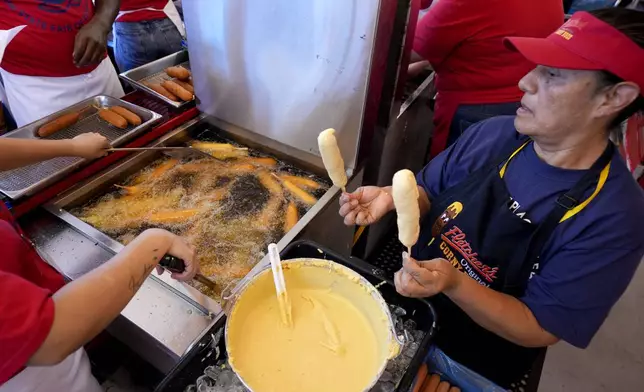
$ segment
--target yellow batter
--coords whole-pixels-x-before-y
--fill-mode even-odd
[[[228,323],[228,351],[232,367],[254,392],[360,392],[369,387],[392,353],[391,335],[387,315],[380,304],[373,298],[369,288],[359,283],[358,277],[337,265],[331,269],[327,262],[290,262],[283,265],[286,285],[292,308],[292,326],[288,327],[282,321],[270,269],[262,272],[244,292],[233,306]]]

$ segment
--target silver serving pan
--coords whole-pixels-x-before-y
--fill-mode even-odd
[[[95,132],[104,136],[111,142],[112,146],[119,146],[143,132],[160,119],[161,115],[149,110],[122,100],[103,95],[99,95],[88,99],[22,127],[2,136],[7,138],[61,140],[73,138],[83,133]],[[78,157],[60,157],[0,173],[0,191],[14,200],[30,195],[61,179],[67,174],[89,162],[88,160]],[[125,130],[115,127],[99,118],[97,109],[116,105],[124,107],[141,117],[143,123],[138,126],[128,126]],[[61,116],[73,112],[81,112],[80,121],[45,138],[39,138],[36,133],[39,127]]]
[[[176,102],[169,99],[149,88],[143,83],[159,84],[167,80],[173,80],[165,72],[165,68],[179,65],[190,70],[189,60],[187,51],[180,51],[170,55],[133,69],[120,74],[121,78],[129,83],[136,88],[145,92],[179,109],[193,101],[181,102]]]

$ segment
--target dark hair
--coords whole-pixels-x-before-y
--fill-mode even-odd
[[[644,12],[622,8],[607,8],[591,11],[590,12],[593,16],[612,26],[624,34],[640,47],[644,49]],[[634,114],[640,111],[644,111],[644,86],[640,86],[641,91],[637,99],[619,113],[611,125],[611,128],[619,125]],[[600,71],[600,85],[603,87],[608,86],[612,86],[624,81],[623,79],[607,71]]]

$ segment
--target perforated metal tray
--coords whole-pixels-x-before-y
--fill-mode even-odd
[[[195,101],[179,102],[175,102],[156,92],[145,85],[145,83],[159,84],[167,80],[173,80],[165,72],[165,68],[178,65],[190,70],[190,64],[188,60],[188,52],[184,50],[170,55],[139,67],[120,74],[120,77],[136,88],[156,97],[173,106],[179,108],[183,107]]]
[[[38,139],[36,132],[40,126],[70,112],[81,112],[80,120],[75,124],[59,131],[43,139],[52,140],[70,139],[83,133],[95,132],[104,136],[111,142],[112,146],[119,146],[147,129],[161,118],[159,114],[116,98],[101,95],[86,100],[2,136],[6,138],[31,139]],[[82,166],[89,161],[78,157],[59,157],[42,162],[0,173],[0,191],[14,200],[30,195],[62,178],[68,173]],[[143,121],[140,126],[129,126],[125,129],[116,128],[99,118],[97,108],[109,107],[117,105],[124,107],[140,116]]]

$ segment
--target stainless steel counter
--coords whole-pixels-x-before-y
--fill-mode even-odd
[[[131,301],[122,312],[120,318],[109,327],[108,331],[121,340],[145,359],[163,372],[168,371],[201,333],[212,322],[212,318],[200,312],[193,306],[152,279],[147,279]],[[21,224],[43,257],[71,280],[76,279],[110,259],[114,255],[91,241],[68,225],[44,211],[40,210],[22,219]]]
[[[167,373],[191,347],[223,313],[207,305],[214,314],[207,314],[168,288],[167,284],[177,285],[164,275],[163,280],[148,278],[118,318],[108,327],[108,331],[161,371]],[[45,260],[54,266],[70,280],[76,279],[110,259],[115,254],[67,223],[43,209],[26,216],[21,220],[21,224]],[[331,192],[327,192],[319,201],[277,245],[280,250],[296,239],[309,239],[317,242],[344,255],[349,256],[353,229],[344,226],[337,212],[339,190],[333,187]],[[359,172],[349,183],[350,190],[363,180]],[[265,257],[251,272],[249,276],[269,264]]]

